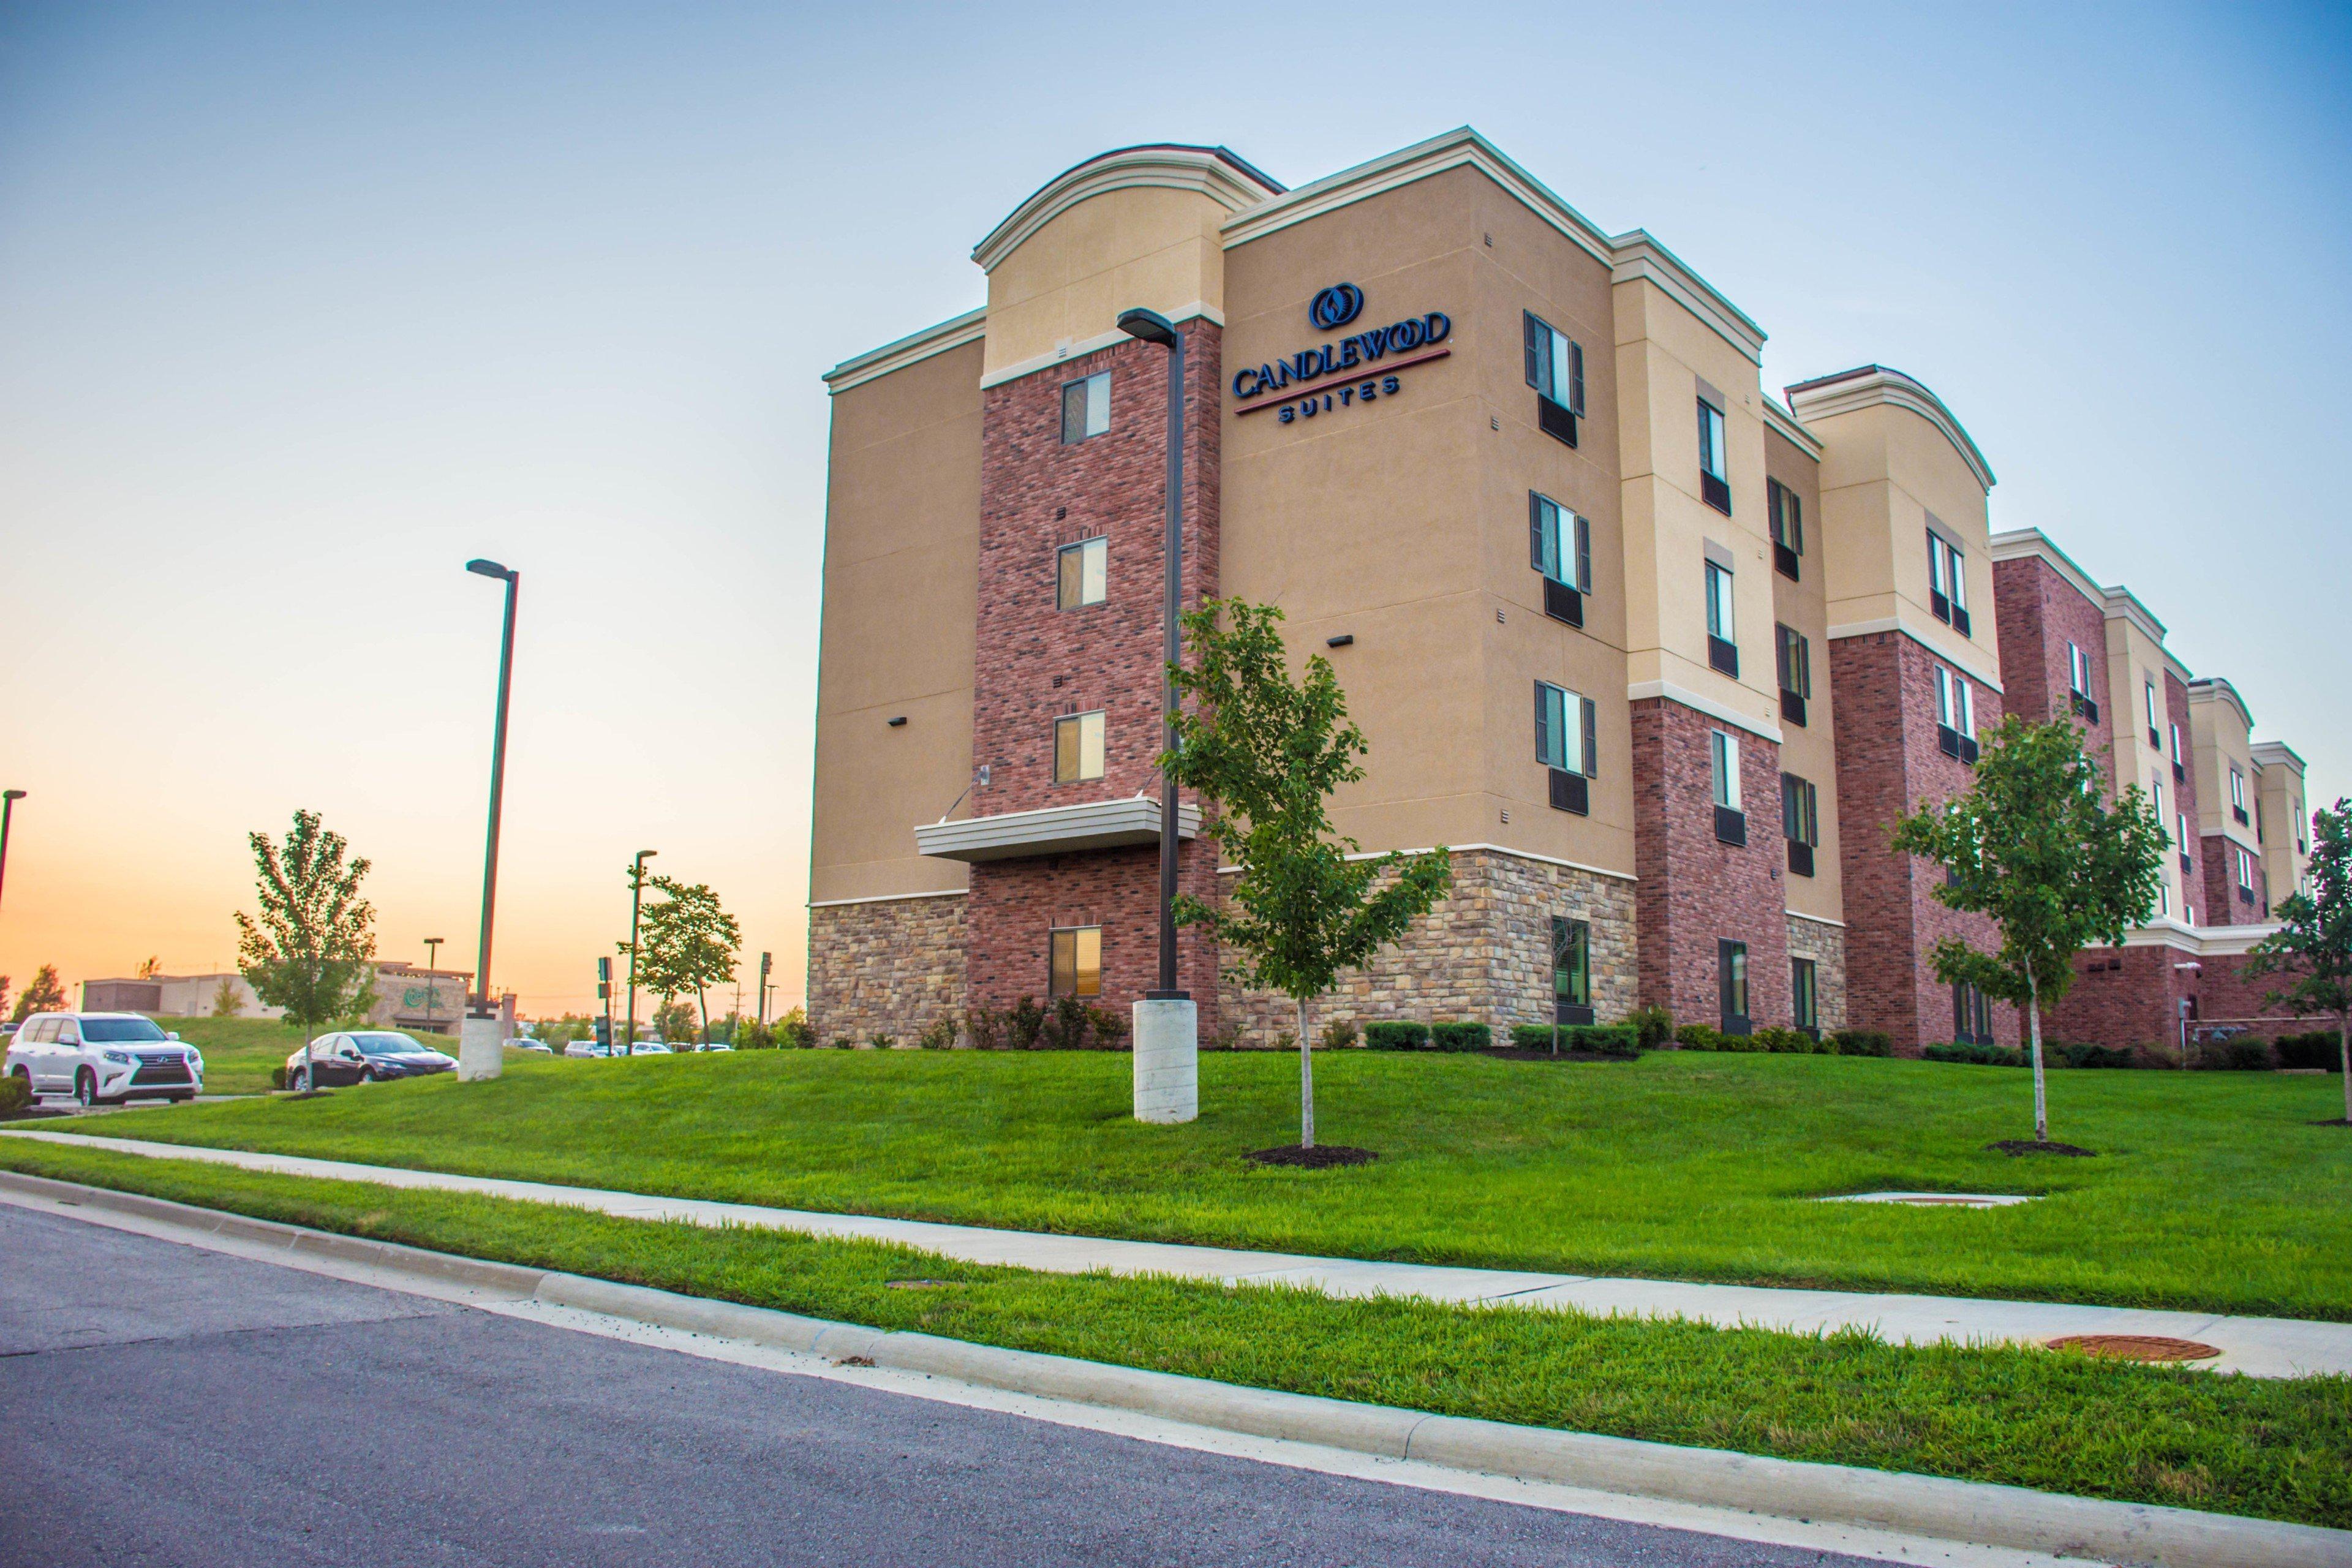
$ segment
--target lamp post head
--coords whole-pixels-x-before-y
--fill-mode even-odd
[[[20,789],[9,789],[5,791],[0,791],[0,799],[10,801],[26,798],[26,792]]]
[[[639,862],[654,858],[657,855],[657,851],[650,849],[637,851],[635,858]]]
[[[1177,340],[1176,329],[1167,318],[1155,311],[1141,307],[1122,311],[1116,321],[1119,330],[1141,341],[1171,347]]]
[[[517,574],[499,563],[486,559],[477,558],[468,562],[466,568],[469,573],[504,581],[512,581]]]

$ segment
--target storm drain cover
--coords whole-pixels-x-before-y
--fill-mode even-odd
[[[1818,1201],[1849,1203],[1892,1204],[1917,1206],[1946,1206],[1977,1208],[1989,1208],[2016,1205],[2034,1201],[2033,1195],[1921,1192],[1877,1192],[1856,1194],[1843,1194],[1824,1198]]]
[[[2173,1363],[2202,1360],[2221,1356],[2221,1350],[2210,1344],[2172,1337],[2122,1334],[2066,1335],[2045,1342],[2051,1349],[2075,1349],[2094,1356],[2153,1363]]]

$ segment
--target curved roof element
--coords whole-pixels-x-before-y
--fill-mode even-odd
[[[2200,699],[2226,699],[2237,710],[2249,731],[2254,727],[2254,720],[2243,699],[2225,678],[2207,677],[2189,680],[2187,684],[2192,702]]]
[[[1983,489],[1990,490],[1997,480],[1988,462],[1966,430],[1937,396],[1923,384],[1899,371],[1873,363],[1786,387],[1790,409],[1802,420],[1823,418],[1883,403],[1905,408],[1925,418],[1943,434],[1961,457]]]
[[[1087,198],[1124,188],[1156,187],[1198,191],[1232,211],[1240,211],[1285,192],[1285,187],[1225,148],[1171,144],[1146,144],[1111,151],[1084,161],[1052,179],[1019,205],[972,249],[972,259],[989,272],[1024,241],[1055,217]]]

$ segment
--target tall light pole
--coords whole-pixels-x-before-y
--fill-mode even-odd
[[[762,1027],[765,1024],[768,998],[772,986],[769,979],[772,966],[772,953],[764,951],[761,953],[759,973],[758,1022]]]
[[[467,572],[503,582],[506,587],[486,854],[484,887],[475,999],[461,1027],[459,1076],[462,1080],[496,1078],[502,1069],[503,1032],[497,1021],[491,987],[491,960],[497,863],[500,822],[519,573],[483,558],[467,562]]]
[[[635,1032],[635,1009],[639,935],[639,920],[645,861],[656,856],[657,851],[647,849],[637,852],[634,859],[632,874],[632,913],[630,931],[626,1032],[623,1054],[634,1056]]]
[[[426,986],[428,998],[427,1012],[428,1032],[433,1032],[432,1026],[436,1022],[437,991],[437,979],[436,974],[437,948],[446,940],[439,938],[422,939],[427,949]]]
[[[9,822],[15,802],[26,796],[26,792],[20,789],[0,790],[0,884],[5,884],[5,870]]]
[[[1160,920],[1158,985],[1135,1005],[1134,1116],[1148,1121],[1190,1121],[1197,1116],[1197,1009],[1188,991],[1179,987],[1173,906],[1177,886],[1178,798],[1173,774],[1162,770],[1160,827]],[[1141,342],[1158,343],[1168,350],[1163,603],[1163,751],[1175,751],[1177,699],[1172,675],[1181,655],[1181,537],[1185,389],[1185,338],[1165,316],[1144,308],[1125,310],[1118,318],[1118,329]]]

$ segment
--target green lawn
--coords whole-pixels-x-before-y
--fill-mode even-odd
[[[247,1094],[267,1092],[271,1087],[270,1070],[282,1066],[288,1056],[304,1042],[302,1031],[278,1021],[256,1018],[159,1017],[154,1022],[199,1047],[205,1060],[205,1091],[208,1094]]]
[[[982,1268],[884,1245],[637,1221],[484,1197],[290,1178],[0,1137],[0,1165],[329,1229],[847,1321],[1296,1392],[1510,1422],[2352,1527],[2352,1379],[2265,1380],[2126,1365],[2029,1349],[1894,1348],[1856,1334],[1825,1338],[1397,1300],[1333,1300],[1308,1292]],[[773,1087],[812,1071],[971,1073],[963,1064],[787,1059],[731,1077]],[[889,1289],[889,1279],[947,1280],[943,1289]]]
[[[1370,1167],[1304,1173],[1247,1164],[1244,1152],[1296,1140],[1297,1063],[1288,1056],[1210,1053],[1202,1058],[1203,1117],[1188,1127],[1142,1127],[1128,1118],[1129,1059],[1125,1055],[788,1051],[609,1061],[513,1060],[497,1083],[467,1086],[448,1078],[341,1091],[325,1098],[192,1106],[57,1127],[401,1165],[838,1211],[1349,1256],[1667,1278],[2011,1296],[2352,1320],[2352,1134],[2308,1123],[2340,1111],[2335,1079],[2260,1074],[2061,1070],[2049,1079],[2053,1134],[2099,1151],[2097,1159],[2008,1158],[1982,1145],[2030,1131],[2030,1080],[2014,1069],[1843,1058],[1664,1053],[1627,1064],[1587,1065],[1350,1051],[1318,1055],[1318,1131],[1381,1152]],[[2039,1193],[2044,1201],[1990,1211],[1813,1204],[1812,1196],[1885,1188]]]

